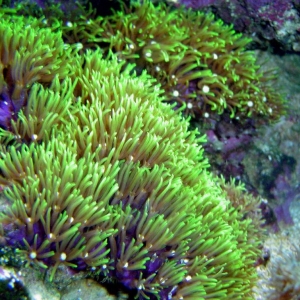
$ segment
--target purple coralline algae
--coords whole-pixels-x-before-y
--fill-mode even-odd
[[[187,7],[190,8],[197,9],[205,7],[212,5],[216,5],[215,4],[220,2],[220,0],[184,0],[180,1],[173,1],[178,4],[182,4]]]
[[[209,129],[206,130],[207,142],[205,148],[210,159],[211,164],[213,164],[215,171],[223,176],[228,180],[232,177],[240,180],[243,179],[244,173],[244,169],[243,160],[255,135],[256,129],[254,124],[254,120],[250,119],[250,118],[241,123],[229,117],[230,116],[225,114],[214,122],[210,122]]]

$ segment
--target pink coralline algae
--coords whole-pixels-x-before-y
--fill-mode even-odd
[[[298,0],[210,0],[176,0],[176,5],[183,5],[195,9],[204,9],[208,8],[212,10],[227,23],[234,24],[234,28],[238,31],[248,33],[253,39],[257,43],[263,48],[270,48],[274,51],[291,51],[300,52],[300,1]]]

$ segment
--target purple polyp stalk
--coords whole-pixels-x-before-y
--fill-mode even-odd
[[[24,90],[22,91],[19,99],[15,99],[15,100],[11,99],[7,90],[5,89],[0,96],[0,127],[2,127],[6,129],[9,129],[11,125],[11,121],[14,120],[16,121],[17,117],[16,117],[19,112],[24,106],[26,102],[26,93]]]
[[[10,127],[10,123],[13,118],[14,113],[14,109],[11,101],[3,100],[1,101],[0,99],[0,126],[7,129],[8,128]]]

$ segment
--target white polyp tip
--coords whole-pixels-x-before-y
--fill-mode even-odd
[[[247,105],[249,106],[247,107],[253,107],[254,103],[252,101],[248,101]]]
[[[67,257],[67,255],[65,253],[61,253],[60,258],[61,261],[65,261]]]
[[[173,96],[176,97],[180,96],[179,95],[179,92],[176,90],[173,91]]]
[[[205,85],[202,87],[202,91],[205,93],[208,93],[210,90],[209,86]]]
[[[193,104],[189,102],[188,104],[187,102],[187,107],[188,109],[192,109],[193,108]]]
[[[76,43],[76,48],[79,50],[83,49],[83,44],[81,43]]]

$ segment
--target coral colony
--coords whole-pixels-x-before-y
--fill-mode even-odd
[[[130,9],[126,8],[122,11],[118,11],[111,16],[94,20],[81,20],[78,25],[64,28],[64,34],[73,42],[85,42],[91,46],[91,42],[100,43],[103,49],[110,50],[117,54],[120,60],[136,63],[137,72],[145,69],[160,83],[165,92],[165,100],[184,108],[185,114],[207,118],[214,114],[221,114],[225,111],[229,111],[232,117],[238,118],[255,115],[265,116],[269,119],[277,119],[284,111],[283,98],[268,87],[268,76],[260,71],[253,55],[250,51],[244,51],[250,40],[235,32],[231,26],[225,26],[221,20],[215,20],[213,15],[179,9],[171,11],[162,4],[156,7],[152,3],[134,6]]]
[[[233,117],[264,115],[275,119],[285,110],[281,97],[270,89],[259,71],[251,52],[243,50],[249,41],[209,15],[182,10],[168,11],[164,5],[154,6],[147,1],[106,18],[88,19],[89,14],[77,22],[67,24],[11,14],[0,13],[0,103],[1,121],[0,142],[0,183],[9,202],[0,216],[6,245],[20,250],[28,261],[48,271],[52,281],[59,267],[64,266],[77,270],[87,270],[116,281],[133,290],[140,299],[251,299],[256,276],[254,263],[258,256],[261,237],[258,218],[245,216],[245,210],[256,212],[255,205],[244,209],[248,200],[240,201],[242,187],[235,193],[229,193],[234,184],[224,189],[225,184],[211,174],[201,146],[204,140],[197,131],[188,131],[189,122],[181,116],[180,111],[204,117],[213,113],[221,114],[226,110]],[[235,204],[228,200],[235,198]]]

